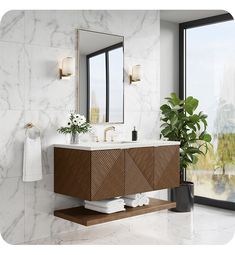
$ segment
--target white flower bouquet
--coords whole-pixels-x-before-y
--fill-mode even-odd
[[[75,112],[71,113],[70,114],[69,119],[66,127],[61,127],[58,129],[56,130],[60,133],[65,134],[69,134],[69,133],[73,135],[79,134],[81,133],[85,133],[90,131],[91,127],[90,123],[87,122],[85,116],[79,114]]]

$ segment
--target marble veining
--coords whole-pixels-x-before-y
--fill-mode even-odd
[[[124,81],[125,99],[125,123],[121,125],[116,125],[115,139],[130,140],[133,126],[137,127],[139,139],[159,139],[159,104],[160,93],[159,70],[160,65],[159,42],[160,30],[159,11],[114,11],[104,10],[94,11],[90,10],[52,11],[26,10],[28,11],[11,11],[6,13],[2,19],[0,26],[0,119],[0,179],[0,230],[5,240],[13,244],[33,241],[51,236],[61,232],[75,231],[84,227],[54,217],[52,213],[55,208],[59,209],[81,204],[78,199],[54,194],[53,189],[53,143],[65,143],[69,138],[57,133],[56,129],[65,124],[68,112],[75,109],[77,104],[77,83],[76,76],[69,80],[58,80],[58,69],[61,64],[61,59],[68,56],[77,57],[77,29],[81,28],[101,32],[123,35],[125,52],[124,67],[125,77]],[[31,121],[41,128],[43,179],[36,183],[22,183],[22,177],[23,144],[25,136],[24,124]],[[128,77],[131,67],[136,64],[141,64],[143,68],[143,77],[141,83],[137,86],[129,86]],[[81,140],[90,141],[96,133],[102,140],[105,125],[96,125],[90,135],[81,136]],[[165,196],[164,192],[155,192],[156,196]]]
[[[9,11],[3,16],[0,25],[0,39],[1,41],[16,42],[24,42],[24,35],[23,31],[24,25],[24,11]]]

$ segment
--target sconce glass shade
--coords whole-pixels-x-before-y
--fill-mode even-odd
[[[141,80],[141,65],[136,65],[132,67],[132,74],[131,81],[133,82],[137,82]]]
[[[62,68],[58,71],[60,71],[60,79],[70,79],[70,76],[72,76],[74,72],[74,66],[75,68],[74,59],[75,58],[69,57],[62,59]]]
[[[66,77],[73,75],[74,71],[74,65],[75,67],[74,58],[72,57],[67,57],[63,59],[62,62],[61,77],[61,78]]]

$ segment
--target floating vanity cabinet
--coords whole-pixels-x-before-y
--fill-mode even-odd
[[[177,145],[171,145],[169,146],[163,146],[155,147],[154,150],[154,189],[157,190],[162,189],[171,188],[179,186],[180,182],[179,169],[180,169],[179,160],[179,146]]]
[[[126,149],[125,152],[125,194],[134,194],[143,192],[152,191],[154,188],[154,148],[152,147],[144,147],[142,148],[136,148]]]
[[[154,141],[147,142],[129,143],[123,142],[115,143],[87,143],[75,145],[55,145],[54,150],[54,191],[57,193],[79,198],[85,200],[94,201],[132,194],[162,189],[175,187],[179,186],[179,142]],[[123,211],[111,214],[105,214],[86,209],[82,206],[58,210],[54,211],[54,215],[61,218],[87,226],[101,223],[165,209],[176,208],[176,203],[174,202],[150,198],[150,204],[134,208],[128,207]]]
[[[55,170],[54,177],[54,192],[75,197],[86,200],[99,200],[124,195],[124,151],[119,149],[90,151],[74,149],[60,148],[54,148],[54,166]]]

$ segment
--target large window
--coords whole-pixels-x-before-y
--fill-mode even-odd
[[[180,25],[181,47],[181,71],[180,75],[181,79],[181,97],[193,96],[199,99],[199,106],[198,111],[202,110],[208,114],[208,131],[213,137],[212,145],[206,157],[201,157],[196,165],[192,165],[189,169],[188,178],[194,182],[195,186],[195,194],[198,201],[205,201],[209,204],[223,205],[227,203],[228,208],[234,208],[235,202],[235,60],[235,24],[230,15],[222,15],[193,22],[185,23]]]

